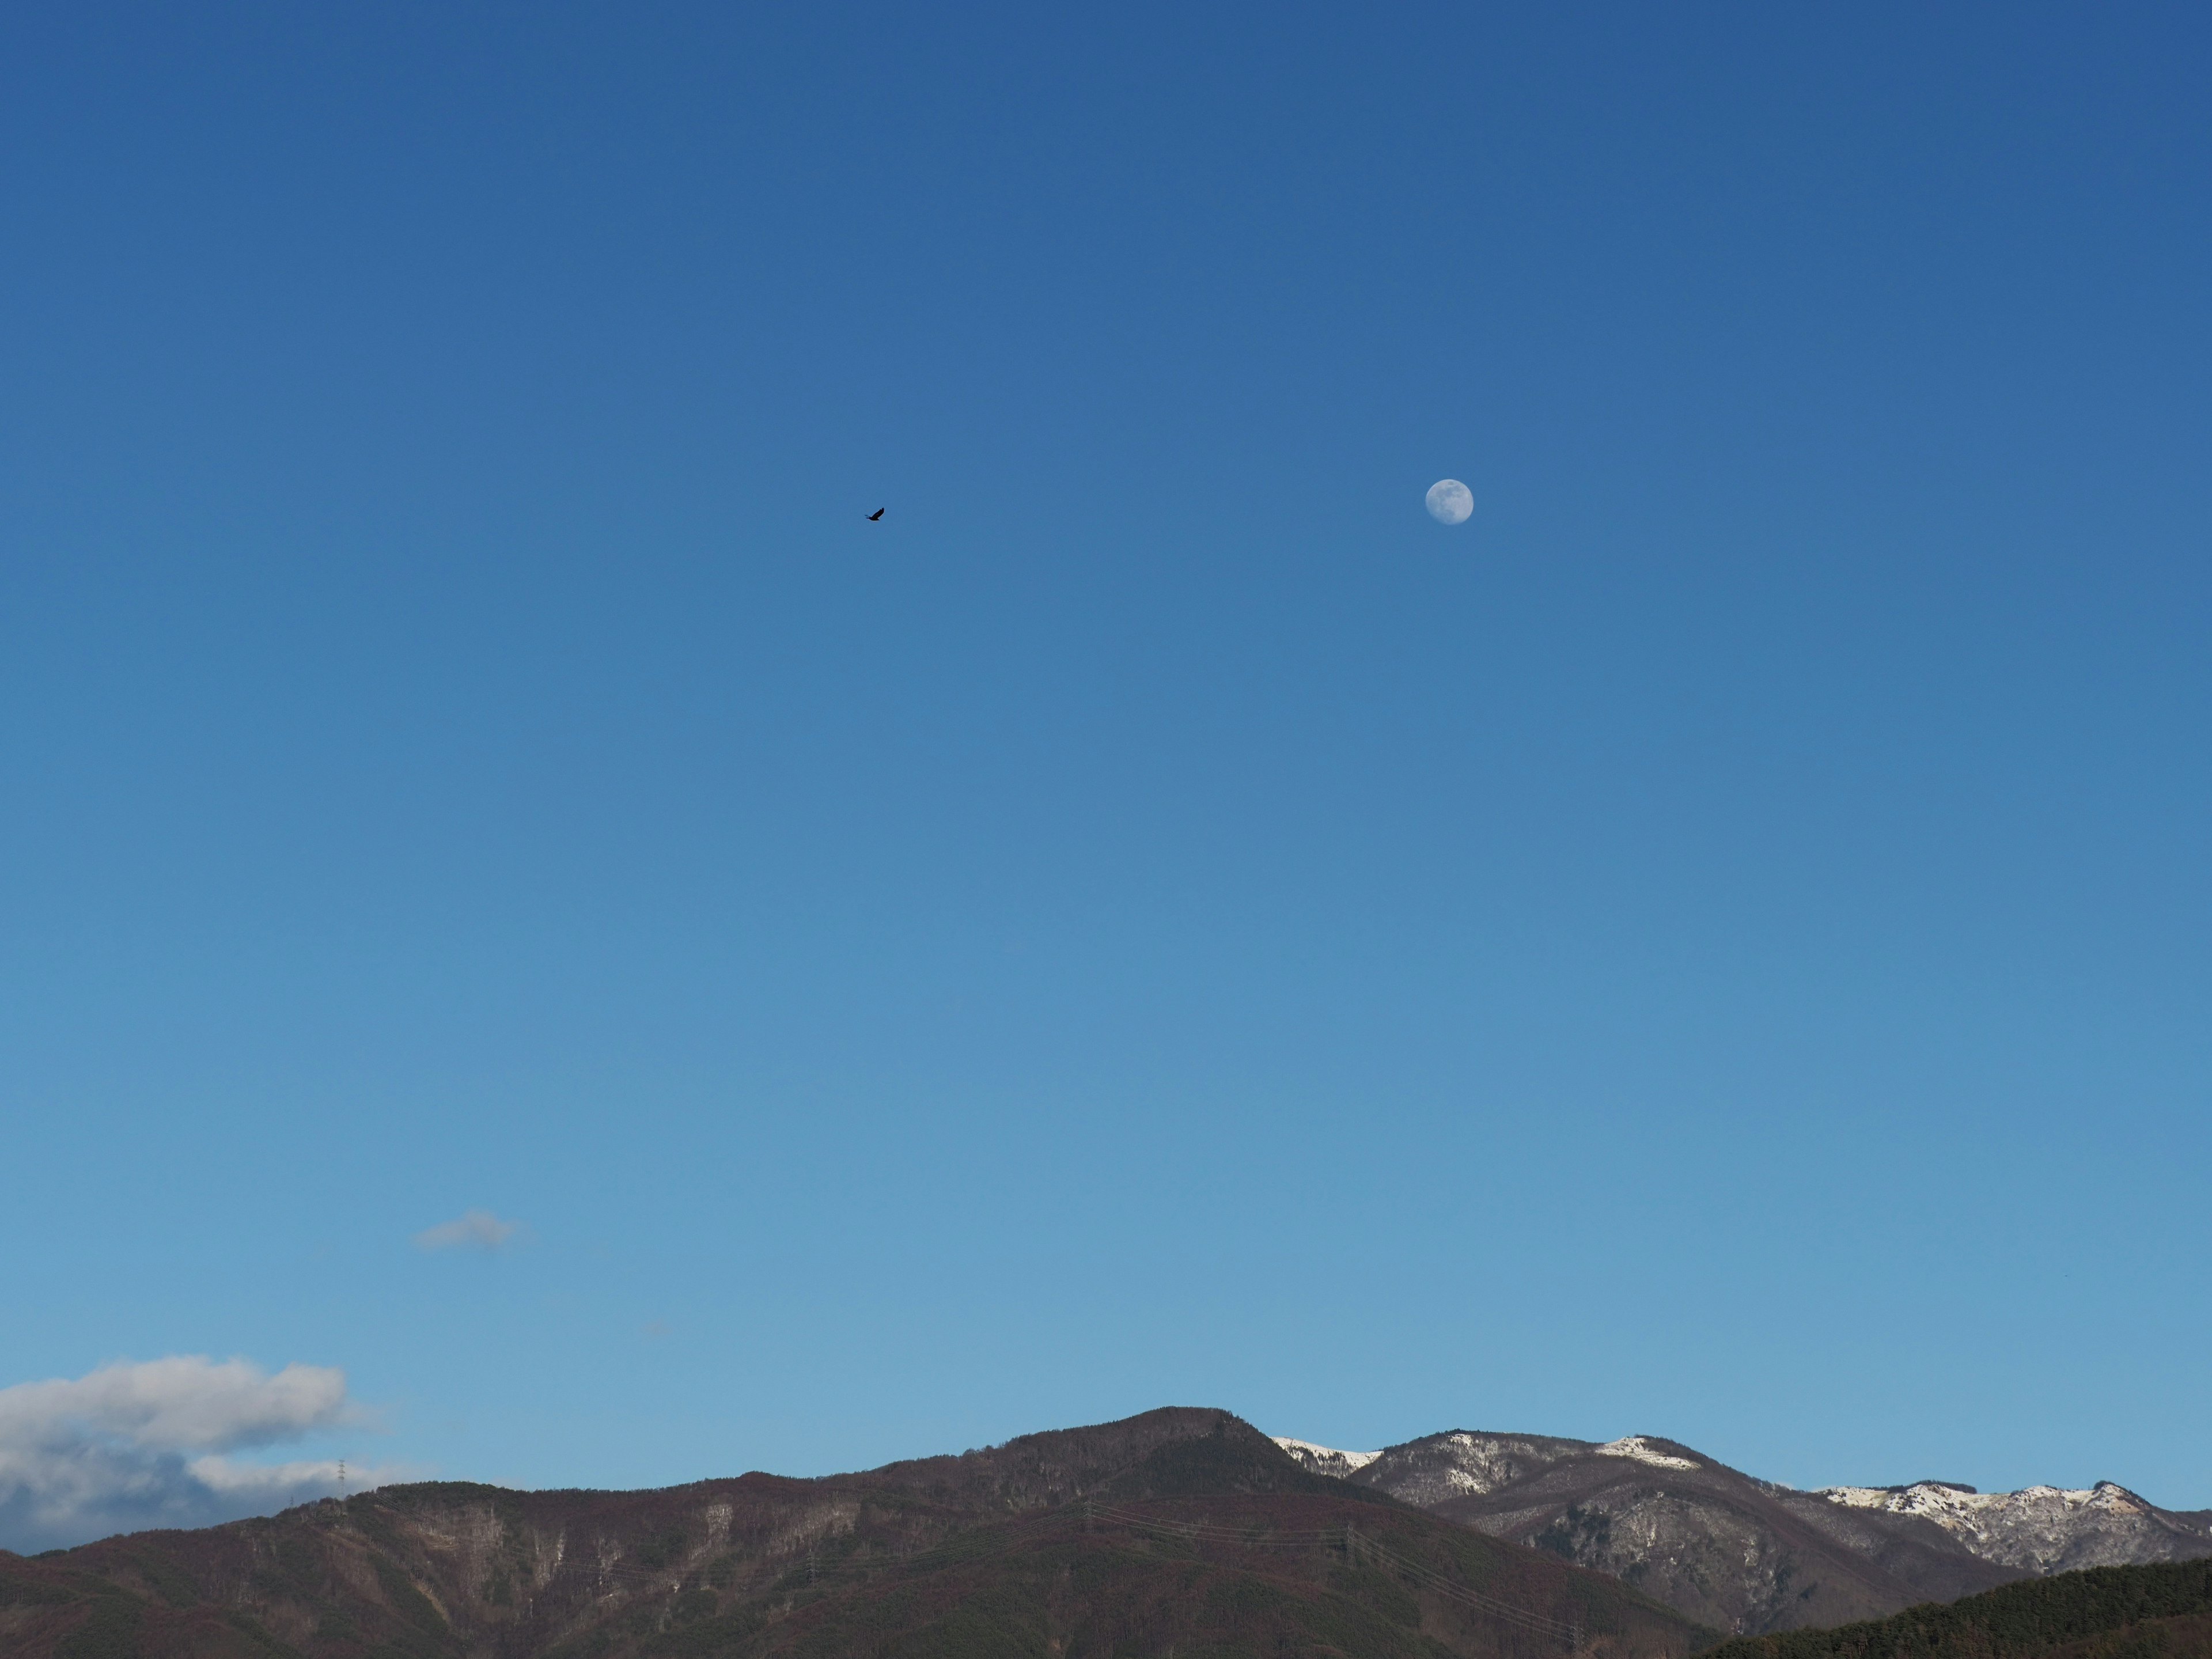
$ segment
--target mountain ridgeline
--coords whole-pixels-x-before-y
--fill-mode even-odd
[[[450,1482],[395,1486],[217,1528],[133,1534],[28,1559],[0,1552],[0,1659],[1224,1659],[1269,1655],[1322,1659],[2212,1659],[2212,1514],[2162,1510],[2118,1486],[1983,1495],[1950,1483],[1803,1492],[1752,1479],[1674,1443],[1642,1436],[1609,1443],[1454,1431],[1370,1454],[1270,1439],[1226,1412],[1171,1407],[1116,1423],[1023,1437],[994,1448],[810,1480],[757,1474],[647,1492],[524,1492]]]
[[[1111,1659],[1115,1656],[1334,1655],[1340,1659],[1684,1659],[1719,1636],[1622,1583],[1307,1468],[1243,1421],[1218,1410],[1170,1409],[1096,1427],[1027,1436],[993,1449],[808,1481],[758,1474],[646,1492],[521,1492],[452,1483],[398,1486],[201,1531],[135,1534],[29,1560],[0,1553],[0,1653],[10,1659]]]
[[[2090,1567],[2161,1563],[2212,1556],[2212,1512],[2167,1511],[2110,1482],[2078,1492],[2043,1486],[2000,1495],[1935,1480],[1898,1488],[1838,1487],[1808,1492],[1752,1478],[1673,1441],[1641,1436],[1601,1443],[1555,1437],[1462,1431],[1430,1436],[1376,1453],[1345,1452],[1289,1439],[1279,1443],[1312,1472],[1332,1474],[1504,1539],[1619,1577],[1700,1623],[1743,1635],[1874,1620],[1920,1602],[1948,1602],[2017,1579]]]

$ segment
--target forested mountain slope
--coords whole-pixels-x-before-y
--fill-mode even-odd
[[[1224,1412],[1171,1409],[1097,1427],[1024,1437],[994,1449],[808,1481],[756,1474],[651,1492],[526,1492],[452,1484],[396,1487],[216,1528],[128,1535],[33,1560],[0,1555],[0,1651],[11,1659],[733,1659],[1036,1656],[1037,1659],[1105,1659],[1112,1654],[1334,1654],[1354,1659],[1682,1659],[1716,1636],[1620,1583],[1301,1468],[1266,1437]]]
[[[2089,1569],[2015,1583],[1948,1604],[1915,1607],[1885,1620],[1729,1641],[1713,1651],[1708,1659],[2201,1659],[2212,1654],[2212,1560],[2185,1563]]]

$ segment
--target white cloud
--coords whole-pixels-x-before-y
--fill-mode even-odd
[[[415,1236],[414,1243],[423,1250],[464,1249],[497,1251],[520,1232],[519,1223],[502,1220],[486,1210],[471,1209],[457,1218],[430,1227]]]
[[[0,1547],[24,1552],[76,1543],[121,1530],[209,1524],[333,1494],[341,1489],[336,1461],[264,1465],[237,1460],[228,1454],[298,1440],[308,1434],[362,1422],[338,1369],[292,1364],[270,1376],[246,1360],[174,1356],[149,1362],[110,1364],[78,1378],[30,1382],[0,1389]],[[343,1491],[366,1490],[397,1471],[348,1468]]]

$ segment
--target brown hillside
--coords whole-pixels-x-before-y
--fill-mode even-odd
[[[136,1534],[32,1561],[0,1555],[0,1652],[13,1659],[744,1659],[786,1656],[1104,1657],[1110,1655],[1320,1655],[1403,1659],[1680,1659],[1712,1635],[1619,1583],[1298,1468],[1266,1437],[1227,1413],[1170,1409],[1096,1427],[1025,1437],[987,1450],[808,1481],[760,1474],[645,1492],[523,1492],[450,1484],[398,1487],[204,1531]]]

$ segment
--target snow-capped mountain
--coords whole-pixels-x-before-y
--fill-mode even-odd
[[[1458,1431],[1370,1452],[1344,1451],[1291,1438],[1276,1442],[1304,1465],[1622,1577],[1704,1622],[1747,1634],[1879,1616],[1922,1601],[1948,1600],[2019,1577],[2071,1569],[2212,1556],[2212,1512],[2169,1512],[2110,1482],[2079,1492],[2045,1486],[1992,1495],[1938,1481],[1894,1488],[1834,1487],[1811,1493],[1757,1480],[1657,1436],[1632,1436],[1606,1443]]]
[[[1302,1441],[1276,1437],[1274,1442],[1309,1470],[1340,1478],[1348,1478],[1381,1455],[1380,1452],[1347,1452],[1322,1447]]]
[[[2128,1565],[2212,1555],[2212,1533],[2202,1515],[2164,1511],[2116,1483],[2101,1482],[2084,1491],[2037,1486],[2010,1493],[1980,1493],[1970,1487],[1931,1481],[1899,1488],[1829,1487],[1814,1494],[1844,1508],[1926,1518],[1951,1534],[1964,1547],[1983,1559],[2039,1575],[2097,1565]]]

